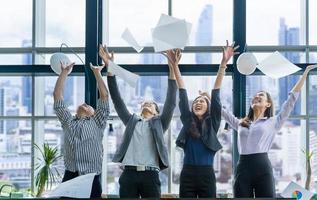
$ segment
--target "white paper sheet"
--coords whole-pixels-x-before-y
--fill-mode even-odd
[[[288,60],[282,55],[277,51],[270,55],[258,64],[257,67],[260,70],[266,75],[272,78],[280,78],[294,73],[300,70],[300,68],[295,65]]]
[[[188,41],[192,25],[184,20],[182,20],[163,14],[162,14],[156,27],[152,29],[152,36],[153,44],[155,52],[159,52],[171,49],[179,48],[184,49]]]
[[[310,200],[310,199],[313,195],[314,194],[310,192],[294,182],[291,182],[284,190],[281,194],[282,197],[287,198],[296,198],[302,200]]]
[[[126,70],[118,65],[110,61],[109,60],[108,68],[108,72],[112,72],[111,73],[118,76],[128,83],[131,87],[136,87],[139,76],[127,70]]]
[[[130,45],[139,53],[143,50],[144,47],[141,47],[134,37],[131,32],[127,27],[122,34],[121,37]]]
[[[58,186],[51,192],[46,196],[48,197],[62,197],[81,198],[90,198],[92,185],[96,173],[88,173],[90,174],[83,175],[62,183]]]

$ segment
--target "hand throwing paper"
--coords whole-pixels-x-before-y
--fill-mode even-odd
[[[179,48],[184,49],[188,41],[192,25],[184,20],[182,20],[163,14],[162,14],[160,18],[158,23],[154,29],[152,29],[152,38],[155,52],[159,52],[171,49]]]
[[[300,68],[295,65],[288,60],[277,51],[270,55],[258,64],[257,67],[260,70],[266,75],[272,78],[280,78],[294,73],[300,70]]]
[[[108,72],[112,72],[111,73],[118,76],[128,83],[131,87],[136,87],[137,82],[139,78],[139,76],[127,70],[126,70],[118,65],[110,61],[109,60],[108,68]]]
[[[54,190],[47,195],[47,197],[62,197],[81,198],[90,198],[92,185],[96,173],[88,173],[90,174],[83,175],[70,180],[62,183]]]
[[[135,38],[132,34],[128,28],[127,27],[123,33],[122,33],[121,37],[130,45],[139,53],[142,51],[144,47],[141,47],[138,42],[137,42]]]

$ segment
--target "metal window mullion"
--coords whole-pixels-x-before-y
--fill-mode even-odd
[[[172,0],[168,0],[168,14],[169,16],[173,16],[172,13]]]

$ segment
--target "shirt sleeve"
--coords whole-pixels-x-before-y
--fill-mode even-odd
[[[63,100],[58,100],[54,102],[54,110],[58,118],[62,125],[63,126],[69,126],[72,119],[72,116],[69,110],[65,104]]]
[[[299,95],[299,92],[290,92],[288,98],[283,104],[279,112],[276,116],[276,120],[275,127],[277,130],[281,129],[281,128],[286,120],[287,120],[290,114],[294,107]]]
[[[108,100],[104,100],[98,99],[97,104],[96,112],[93,118],[95,121],[97,125],[100,129],[104,129],[106,126],[107,119],[109,115],[110,111],[109,110],[109,104]]]
[[[221,114],[224,119],[233,129],[237,131],[239,126],[240,120],[234,116],[231,112],[226,109],[222,107]]]

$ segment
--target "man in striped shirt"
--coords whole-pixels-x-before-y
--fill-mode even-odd
[[[75,178],[75,177],[89,173],[96,173],[93,183],[91,193],[91,197],[101,197],[102,190],[100,181],[102,169],[103,148],[102,141],[104,130],[106,126],[106,121],[109,115],[108,92],[102,78],[101,71],[104,66],[98,67],[90,65],[95,77],[98,85],[100,97],[97,103],[97,107],[96,111],[90,106],[85,103],[77,107],[76,116],[72,116],[69,110],[66,106],[63,99],[64,84],[67,76],[72,70],[74,63],[68,65],[61,63],[62,71],[57,80],[54,91],[54,109],[59,120],[60,121],[65,135],[64,140],[64,153],[65,173],[62,182]]]

